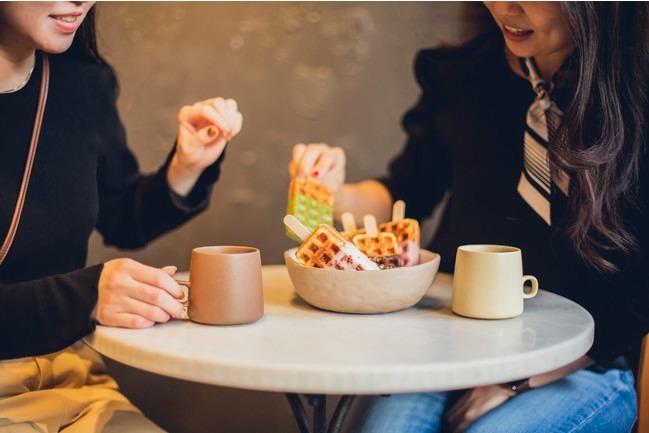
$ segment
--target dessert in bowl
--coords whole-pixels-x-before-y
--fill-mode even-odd
[[[323,268],[303,266],[296,260],[296,248],[285,251],[284,256],[290,278],[298,295],[311,305],[325,310],[346,313],[372,314],[393,312],[408,308],[416,304],[425,294],[432,284],[439,268],[440,256],[424,249],[420,250],[419,265],[380,270],[368,270],[349,272],[331,268]]]

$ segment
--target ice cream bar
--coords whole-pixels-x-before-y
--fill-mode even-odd
[[[294,178],[289,185],[288,198],[287,214],[294,215],[308,230],[312,231],[321,224],[333,224],[333,195],[329,189],[324,185],[311,179]],[[287,227],[286,231],[287,235],[297,241],[302,241]]]
[[[387,256],[394,255],[399,253],[396,237],[392,233],[384,232],[382,233],[378,231],[375,218],[371,215],[365,215],[364,220],[366,234],[358,234],[353,237],[353,241],[360,251],[361,251],[369,257]]]
[[[397,240],[399,247],[399,253],[401,257],[403,266],[412,266],[418,264],[419,260],[420,238],[420,230],[418,221],[414,219],[405,219],[405,203],[400,200],[393,204],[393,210],[392,221],[379,225],[379,232],[388,232],[394,234]]]
[[[285,225],[303,240],[303,244],[297,249],[296,254],[297,261],[304,266],[323,268],[329,267],[341,270],[357,271],[364,270],[379,270],[378,265],[370,260],[351,243],[345,240],[337,230],[331,226],[324,224],[319,225],[313,233],[305,227],[292,215],[286,215],[284,219]]]

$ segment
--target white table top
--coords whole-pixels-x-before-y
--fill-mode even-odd
[[[569,363],[587,352],[593,341],[594,322],[586,310],[565,298],[543,291],[525,303],[525,312],[517,318],[491,321],[463,318],[450,312],[451,275],[439,274],[428,294],[416,306],[404,311],[380,315],[356,315],[327,312],[310,307],[295,294],[285,266],[263,266],[265,316],[256,323],[237,326],[209,326],[178,320],[141,330],[134,330],[99,326],[94,334],[85,339],[96,351],[125,364],[159,374],[192,381],[231,387],[269,391],[330,394],[369,394],[458,389],[514,380],[551,370]]]

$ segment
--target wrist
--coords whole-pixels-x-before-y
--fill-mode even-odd
[[[514,395],[518,395],[531,389],[530,383],[530,379],[529,378],[525,378],[517,381],[510,382],[506,385],[516,394]]]
[[[172,158],[168,167],[166,176],[169,187],[177,194],[185,198],[190,192],[194,186],[201,174],[202,170],[195,170],[189,169],[181,164],[178,157],[177,152]]]

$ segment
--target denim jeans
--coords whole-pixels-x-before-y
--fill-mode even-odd
[[[468,428],[467,433],[629,433],[637,417],[637,402],[632,372],[611,369],[605,373],[598,373],[582,370],[546,386],[530,390],[512,398],[502,405],[484,415]],[[443,421],[444,410],[460,397],[460,391],[408,394],[396,394],[385,397],[373,397],[350,432],[357,433],[441,433],[446,431]]]

